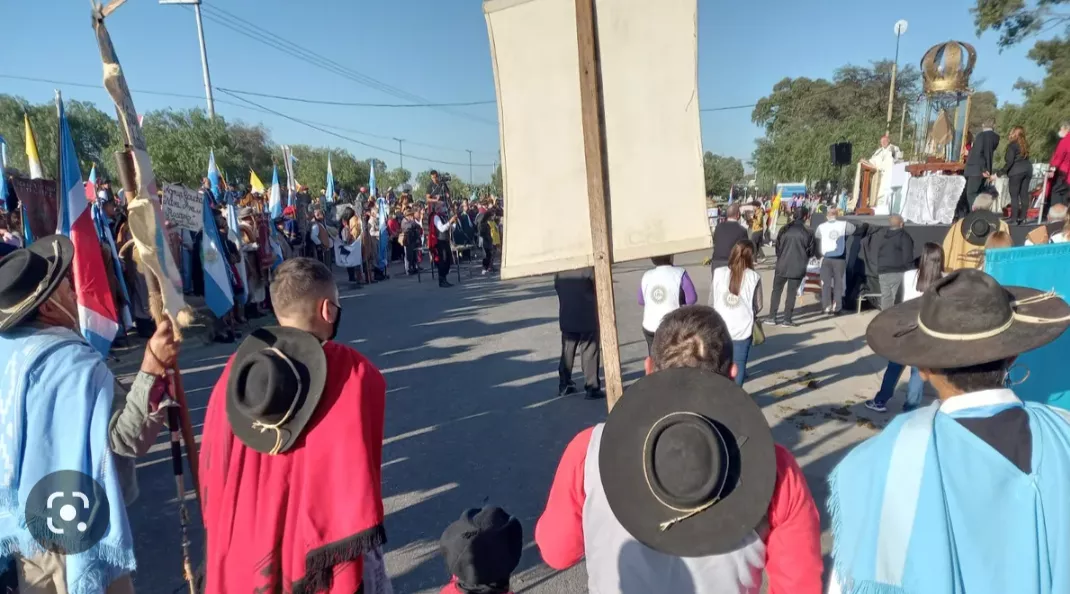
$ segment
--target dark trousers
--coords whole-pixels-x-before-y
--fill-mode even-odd
[[[494,253],[494,244],[487,240],[484,240],[483,248],[484,252],[484,257],[482,261],[482,266],[483,270],[490,270],[492,266]]]
[[[652,347],[655,333],[649,331],[642,327],[642,332],[646,341],[648,348],[648,356],[652,356]]]
[[[986,179],[982,176],[968,176],[966,179],[966,185],[965,189],[967,202],[970,210],[972,210],[973,204],[978,194],[980,194],[984,187]]]
[[[846,273],[846,259],[823,257],[820,273],[823,309],[832,308],[837,311],[842,309],[845,291]]]
[[[1008,185],[1011,201],[1011,218],[1017,221],[1026,220],[1030,201],[1029,189],[1031,178],[1031,174],[1009,176]]]
[[[559,388],[563,390],[572,383],[573,364],[578,347],[580,351],[582,368],[585,380],[585,388],[587,392],[598,391],[601,387],[599,379],[600,351],[599,334],[595,332],[591,333],[572,333],[562,332],[562,347],[559,365]]]
[[[1065,173],[1061,170],[1057,170],[1052,179],[1050,201],[1050,205],[1059,204],[1067,204],[1070,197],[1070,184]]]
[[[440,282],[444,282],[450,271],[452,255],[450,249],[450,245],[448,241],[439,241],[436,245],[437,263],[440,280]]]
[[[774,276],[771,298],[770,313],[770,318],[776,317],[779,306],[781,294],[787,284],[787,295],[785,299],[784,320],[791,321],[793,314],[798,290],[801,283],[802,279],[787,278],[779,276]]]
[[[418,268],[417,245],[408,244],[404,246],[406,264],[408,272],[413,272]]]

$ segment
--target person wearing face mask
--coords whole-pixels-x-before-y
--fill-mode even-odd
[[[378,557],[385,539],[381,478],[386,383],[381,373],[366,357],[343,342],[334,342],[343,313],[333,273],[322,263],[310,258],[294,258],[278,266],[270,290],[279,326],[257,329],[245,340],[227,364],[209,399],[201,447],[201,503],[206,535],[206,592],[360,592],[366,555]]]
[[[169,322],[162,322],[148,341],[139,371],[129,389],[121,386],[101,355],[80,336],[76,295],[68,276],[75,248],[68,238],[57,235],[40,238],[28,248],[15,250],[0,260],[0,359],[4,368],[0,381],[0,452],[0,539],[10,546],[21,593],[77,591],[71,586],[98,583],[102,593],[134,592],[130,575],[135,566],[131,528],[122,507],[137,499],[136,459],[150,450],[166,417],[162,404],[167,370],[174,368],[179,349]],[[74,471],[95,480],[94,496],[106,493],[108,503],[102,512],[90,515],[87,528],[74,532],[58,548],[42,543],[40,526],[31,529],[33,509],[46,509],[34,488],[58,471]],[[60,553],[87,540],[99,535],[98,545],[73,557]],[[55,490],[70,490],[71,485],[54,484]]]

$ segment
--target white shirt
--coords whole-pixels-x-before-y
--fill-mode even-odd
[[[453,224],[447,222],[449,219],[443,219],[440,215],[435,215],[434,220],[434,224],[437,229],[440,233],[444,233],[450,230],[453,226]]]
[[[1064,232],[1060,232],[1052,235],[1049,239],[1049,243],[1056,244],[1063,243],[1067,242],[1067,238]],[[1035,245],[1030,239],[1026,239],[1024,243],[1025,246],[1030,246]]]
[[[646,272],[642,278],[641,283],[644,304],[643,321],[643,328],[649,332],[656,332],[663,318],[680,307],[680,298],[682,281],[685,271],[682,267],[665,265],[656,267]]]
[[[739,295],[730,293],[731,271],[729,267],[723,266],[714,270],[710,293],[709,304],[724,320],[732,340],[744,340],[752,336],[756,311],[760,309],[761,296],[759,296],[761,276],[755,270],[747,269],[740,285]]]
[[[853,234],[857,228],[852,223],[837,219],[835,220],[829,220],[819,225],[815,231],[815,236],[819,241],[820,249],[823,257],[839,258],[845,254],[846,236]]]

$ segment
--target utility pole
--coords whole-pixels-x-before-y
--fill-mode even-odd
[[[897,72],[900,38],[907,31],[908,23],[904,20],[900,20],[895,23],[894,30],[896,37],[896,48],[891,77],[886,125],[886,135],[890,135],[890,129],[891,125],[894,101],[895,85]]]
[[[159,4],[168,4],[193,5],[197,28],[200,47],[200,51],[207,104],[207,109],[210,120],[215,118],[214,101],[207,57],[201,10],[201,0],[159,0]]]
[[[400,163],[399,167],[403,169],[403,149],[402,144],[404,141],[404,139],[397,138],[393,138],[393,140],[397,141],[399,146],[399,153]]]
[[[473,166],[472,159],[473,151],[469,149],[465,149],[469,156],[469,176],[468,183],[470,184],[474,183],[473,170]]]

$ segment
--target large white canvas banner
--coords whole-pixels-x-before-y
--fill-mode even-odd
[[[710,233],[706,218],[697,78],[696,0],[596,0],[603,88],[613,261],[623,261],[710,247]],[[484,3],[497,88],[506,215],[502,275],[507,278],[547,273],[593,264],[580,110],[579,71],[574,0],[488,0]]]

